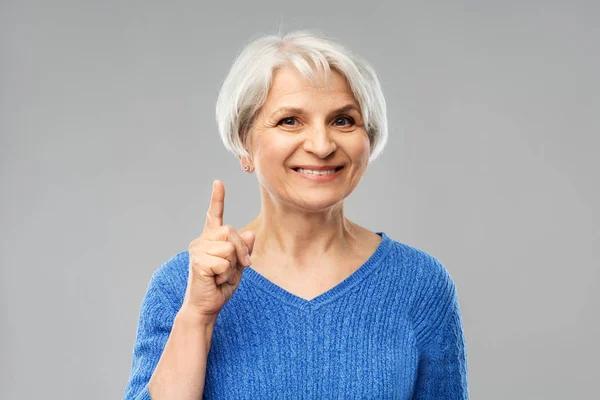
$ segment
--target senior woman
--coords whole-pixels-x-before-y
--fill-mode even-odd
[[[164,262],[153,274],[141,306],[132,364],[124,399],[329,399],[333,398],[388,399],[468,399],[466,348],[456,286],[443,264],[432,255],[350,221],[344,215],[344,200],[357,186],[369,163],[381,153],[387,138],[386,105],[377,76],[365,60],[330,38],[304,30],[281,36],[268,35],[249,44],[236,59],[220,91],[216,112],[219,130],[226,148],[239,157],[242,170],[249,174],[255,173],[260,187],[262,207],[257,217],[239,231],[224,223],[225,188],[221,181],[215,180],[202,234],[184,251]]]

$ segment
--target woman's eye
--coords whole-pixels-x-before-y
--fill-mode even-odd
[[[351,117],[345,116],[343,116],[335,120],[336,124],[339,121],[344,121],[344,120],[348,121],[349,124],[353,124],[354,122],[354,121]],[[339,126],[345,126],[343,125],[336,125]]]
[[[297,121],[295,117],[288,117],[279,121],[278,125],[282,124],[282,123],[286,125],[290,125],[289,122]]]

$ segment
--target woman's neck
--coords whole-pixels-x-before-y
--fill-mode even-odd
[[[343,202],[323,212],[308,212],[296,209],[268,207],[264,207],[256,218],[245,227],[239,233],[250,230],[255,231],[256,237],[253,254],[264,255],[267,248],[270,257],[284,256],[287,260],[292,261],[296,264],[303,264],[303,260],[312,260],[326,254],[342,252],[349,248],[358,238],[360,227],[347,219],[343,213]]]

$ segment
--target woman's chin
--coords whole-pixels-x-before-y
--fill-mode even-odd
[[[317,212],[326,210],[331,208],[339,204],[343,199],[338,196],[326,197],[319,197],[315,196],[315,198],[308,198],[304,197],[293,202],[296,207],[306,211],[313,212]]]

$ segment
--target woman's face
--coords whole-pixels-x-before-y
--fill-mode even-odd
[[[333,88],[330,92],[326,87],[316,88],[293,67],[287,66],[276,71],[265,103],[258,114],[247,139],[253,165],[260,183],[275,203],[283,202],[290,206],[307,211],[318,211],[337,205],[354,190],[366,170],[370,153],[370,143],[358,105],[346,80],[339,72],[333,70]],[[315,167],[344,167],[333,175],[317,176],[296,170],[297,166]]]

